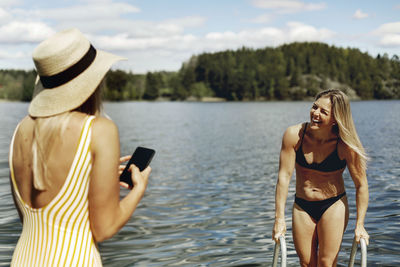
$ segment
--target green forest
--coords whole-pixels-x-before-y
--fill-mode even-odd
[[[400,99],[400,58],[395,54],[391,58],[386,54],[373,57],[355,48],[340,48],[322,43],[312,42],[287,44],[274,48],[253,49],[244,47],[235,51],[231,50],[213,53],[206,53],[192,56],[187,62],[183,63],[179,71],[173,72],[149,72],[145,74],[136,74],[119,70],[111,70],[106,77],[106,87],[104,91],[104,99],[111,101],[144,100],[194,100],[215,99],[233,101],[294,100],[302,100],[312,98],[319,91],[325,89],[339,89],[345,92],[353,99]],[[27,71],[21,70],[0,70],[0,99],[30,101],[36,74],[34,70]]]

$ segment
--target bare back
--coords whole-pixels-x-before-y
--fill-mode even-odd
[[[34,208],[40,208],[46,206],[59,192],[65,181],[73,161],[77,148],[80,136],[81,130],[85,120],[86,114],[74,112],[70,115],[68,123],[62,136],[57,134],[52,142],[52,148],[49,153],[45,158],[48,169],[48,178],[51,185],[46,190],[42,191],[36,190],[33,185],[33,171],[32,167],[33,163],[33,159],[32,148],[34,132],[35,120],[28,116],[23,119],[20,124],[15,136],[13,151],[13,167],[16,183],[20,194],[25,203]],[[38,141],[43,146],[49,145],[42,142],[40,135]]]

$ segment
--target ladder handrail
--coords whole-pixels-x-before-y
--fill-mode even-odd
[[[360,238],[361,254],[361,267],[366,267],[367,265],[367,247],[366,242],[364,238]],[[353,241],[351,253],[349,262],[348,267],[353,267],[354,265],[355,257],[358,247],[358,245],[355,238],[354,237]]]
[[[285,237],[284,236],[280,236],[279,238],[279,242],[275,243],[273,260],[272,265],[272,267],[277,267],[278,260],[279,256],[279,252],[281,251],[281,267],[286,267],[287,257],[287,253]],[[367,247],[366,242],[364,238],[360,238],[361,254],[361,267],[367,267]],[[354,237],[353,241],[350,258],[349,262],[348,267],[354,267],[355,257],[358,247],[358,245],[355,238]]]
[[[277,242],[275,244],[273,261],[272,266],[275,267],[277,266],[279,255],[280,250],[281,252],[281,267],[286,267],[287,255],[286,243],[284,235],[279,237],[279,242]],[[279,243],[279,246],[278,244]]]

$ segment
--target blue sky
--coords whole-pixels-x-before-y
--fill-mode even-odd
[[[181,0],[63,0],[56,1],[9,0],[0,0],[0,69],[30,69],[34,67],[31,58],[32,51],[38,43],[59,30],[75,27],[80,29],[91,41],[95,47],[126,57],[128,61],[118,63],[117,67],[137,73],[162,70],[175,71],[193,55],[230,49],[236,49],[244,46],[252,48],[275,47],[285,43],[309,41],[317,41],[340,47],[348,47],[357,48],[373,56],[386,53],[391,57],[395,54],[400,56],[400,0],[363,1],[341,0],[318,1],[294,0],[206,0],[199,1]]]

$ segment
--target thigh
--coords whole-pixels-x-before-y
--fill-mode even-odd
[[[334,266],[340,249],[340,248],[344,232],[346,228],[348,220],[348,211],[347,198],[348,197],[344,196],[327,209],[319,221],[317,225],[318,238],[319,248],[318,261],[321,266],[329,265]]]
[[[302,265],[316,266],[317,258],[317,235],[316,224],[314,220],[303,210],[296,204],[294,204],[293,208],[292,229],[293,233],[293,237],[295,248],[300,260]]]

